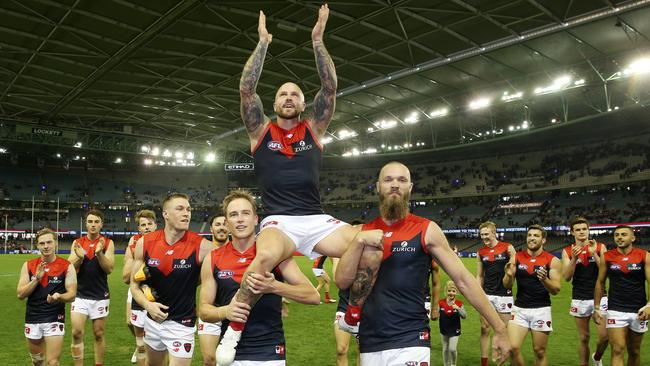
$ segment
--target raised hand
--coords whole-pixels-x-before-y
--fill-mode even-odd
[[[81,259],[83,259],[85,252],[81,245],[75,240],[72,245],[72,247],[75,253],[75,255]]]
[[[260,10],[259,16],[258,31],[260,41],[270,44],[272,40],[272,34],[269,33],[266,27],[266,17],[264,13]]]
[[[583,248],[578,245],[576,245],[574,244],[571,249],[572,251],[572,258],[575,258],[577,261],[577,259]]]
[[[37,271],[35,275],[37,281],[39,281],[43,278],[45,271],[45,262],[41,262],[37,267]]]
[[[105,246],[105,240],[102,236],[99,240],[99,241],[95,248],[95,253],[97,253],[102,252]]]
[[[514,263],[508,262],[505,266],[505,272],[508,276],[512,277],[514,276],[516,272],[516,268]]]
[[[316,42],[317,41],[322,41],[323,35],[329,15],[329,9],[327,4],[325,4],[320,7],[317,22],[314,27],[312,31],[312,41]]]

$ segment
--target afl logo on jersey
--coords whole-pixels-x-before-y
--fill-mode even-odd
[[[232,278],[234,275],[234,271],[230,270],[222,270],[217,273],[217,278],[220,279],[225,279]]]
[[[275,151],[282,150],[283,148],[282,144],[279,142],[274,140],[267,142],[267,146],[270,150]]]
[[[156,258],[151,258],[147,261],[147,265],[151,267],[158,267],[160,264],[160,260]]]

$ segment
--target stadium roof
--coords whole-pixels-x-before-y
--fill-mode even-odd
[[[468,143],[507,134],[642,107],[650,100],[648,78],[636,74],[650,68],[650,61],[637,62],[650,55],[650,1],[572,0],[455,0],[349,1],[331,1],[325,42],[336,64],[339,86],[337,110],[330,128],[332,140],[326,151],[336,155],[387,150],[414,150]],[[199,152],[231,150],[246,153],[249,144],[240,120],[238,87],[241,70],[257,41],[257,12],[264,9],[272,39],[258,90],[269,114],[277,86],[288,80],[298,80],[309,102],[319,88],[310,37],[319,4],[311,1],[154,1],[12,0],[0,2],[0,115],[2,144],[26,147],[28,142],[57,146],[71,146],[79,142],[82,148],[98,151],[143,152],[142,145],[189,149]]]

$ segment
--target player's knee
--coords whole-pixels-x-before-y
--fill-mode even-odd
[[[94,329],[93,332],[95,342],[102,342],[104,338],[104,329]]]
[[[533,348],[536,359],[542,359],[545,357],[546,353],[546,347],[534,346]]]
[[[73,327],[72,334],[72,338],[75,342],[76,343],[81,343],[83,340],[84,334],[83,329],[74,329]]]
[[[619,356],[624,355],[626,349],[625,344],[615,343],[611,343],[610,345],[612,354]]]
[[[216,364],[216,359],[214,354],[207,355],[207,354],[203,356],[203,366],[215,366]]]
[[[47,361],[47,366],[59,366],[60,364],[59,360],[57,359],[52,359]]]
[[[640,347],[636,347],[635,345],[628,345],[627,348],[628,358],[636,358],[640,357]]]
[[[579,342],[582,344],[589,344],[590,337],[589,333],[582,333],[578,335],[579,339]]]
[[[349,349],[349,345],[347,344],[337,344],[336,347],[336,351],[337,357],[342,357],[347,356],[348,351]]]

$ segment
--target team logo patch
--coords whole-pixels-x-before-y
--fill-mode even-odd
[[[550,328],[551,327],[551,323],[553,322],[550,321],[546,321],[547,328],[548,326]]]
[[[64,330],[64,325],[62,324],[59,325],[59,330],[62,331]]]
[[[429,366],[429,363],[425,361],[421,362],[420,361],[420,366]]]
[[[577,313],[578,311],[577,307],[571,307],[571,313]]]
[[[614,319],[607,319],[607,324],[616,324],[616,320]]]
[[[341,221],[334,218],[330,218],[325,222],[335,224],[339,224]]]
[[[204,329],[204,324],[200,324],[199,323],[198,328],[199,331],[203,331]]]
[[[285,346],[283,345],[278,345],[276,346],[275,347],[275,353],[279,355],[285,355]]]
[[[261,227],[264,228],[271,225],[277,226],[279,223],[276,221],[269,221],[265,223],[263,223],[265,224]]]
[[[610,267],[610,269],[615,270],[620,270],[621,268],[622,267],[618,264],[612,264]]]
[[[405,366],[418,366],[418,362],[416,361],[407,361],[406,363],[405,361]]]
[[[283,149],[283,145],[279,142],[274,140],[270,141],[267,144],[268,149],[275,151],[281,150]]]
[[[419,332],[419,339],[422,340],[428,341],[429,339],[429,332],[427,331],[422,331],[424,332]]]
[[[183,346],[185,350],[185,351],[189,353],[190,352],[192,348],[192,344],[190,343],[184,343]]]
[[[151,258],[147,261],[147,265],[151,267],[158,267],[160,264],[160,260],[156,258]]]
[[[178,341],[174,341],[172,345],[174,346],[172,347],[179,347],[181,346],[181,342]]]
[[[232,278],[234,275],[234,271],[230,270],[222,270],[217,273],[217,278],[220,279],[225,279]]]
[[[31,330],[29,327],[25,327],[25,334],[30,334]]]
[[[386,232],[385,234],[384,232],[384,237],[388,238],[392,237],[393,233],[394,232]]]
[[[166,255],[173,255],[174,251],[175,250],[168,250],[166,253]]]

